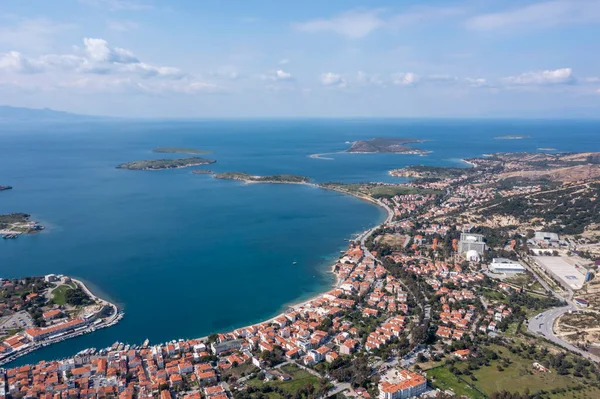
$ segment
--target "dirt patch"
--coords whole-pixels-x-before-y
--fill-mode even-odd
[[[506,179],[516,177],[534,180],[543,179],[547,179],[553,181],[559,181],[565,183],[570,183],[600,178],[600,165],[580,165],[576,166],[546,170],[526,170],[503,173],[499,175],[499,179]]]

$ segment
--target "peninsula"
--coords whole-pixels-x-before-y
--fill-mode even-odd
[[[223,173],[215,174],[214,177],[219,179],[238,180],[247,182],[270,183],[304,184],[309,183],[311,179],[307,177],[289,174],[282,174],[262,176],[255,175],[251,175],[246,173],[240,172],[227,172]]]
[[[11,190],[12,188],[12,186],[0,186],[0,191]]]
[[[190,157],[188,158],[169,159],[147,160],[135,161],[121,164],[116,167],[117,169],[138,170],[156,170],[175,169],[201,165],[211,164],[217,162],[214,160],[197,157]]]
[[[419,149],[406,145],[408,144],[425,142],[424,140],[409,138],[375,138],[368,140],[355,141],[350,148],[345,152],[352,153],[385,153],[408,154],[412,154],[423,155],[429,153],[429,151]]]
[[[178,147],[159,147],[154,149],[153,148],[153,152],[158,153],[163,153],[182,154],[199,155],[203,155],[210,154],[210,151],[201,150],[192,148]]]
[[[0,365],[5,364],[40,348],[116,324],[123,316],[115,305],[94,295],[81,281],[62,275],[49,274],[45,276],[0,280],[0,334],[3,338],[0,344]]]

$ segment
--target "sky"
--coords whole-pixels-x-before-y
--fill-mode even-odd
[[[600,0],[561,0],[539,1],[517,0],[301,0],[0,0],[0,105],[54,109],[92,115],[187,118],[212,117],[599,117],[600,109]]]

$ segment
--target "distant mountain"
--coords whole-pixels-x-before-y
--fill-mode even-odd
[[[0,122],[48,122],[73,121],[96,120],[104,119],[104,117],[82,115],[61,111],[56,111],[48,108],[40,109],[27,108],[7,106],[0,106]]]

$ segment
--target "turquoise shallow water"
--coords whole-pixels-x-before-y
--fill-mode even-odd
[[[165,157],[150,150],[158,146],[183,146],[211,150],[218,163],[206,167],[215,171],[242,171],[255,174],[293,173],[313,177],[317,182],[400,181],[389,176],[387,170],[411,164],[462,165],[459,159],[499,151],[532,151],[539,147],[553,147],[563,151],[600,151],[600,122],[555,121],[284,120],[256,121],[172,121],[0,126],[0,183],[15,186],[14,190],[0,193],[0,213],[27,211],[49,228],[41,234],[0,242],[0,277],[11,277],[63,272],[88,282],[92,288],[123,306],[127,316],[116,326],[40,350],[19,360],[15,364],[67,356],[87,347],[105,347],[118,340],[137,344],[149,337],[152,342],[197,337],[245,325],[273,316],[287,305],[326,290],[334,282],[328,266],[346,244],[345,239],[385,219],[381,209],[354,198],[316,188],[296,185],[243,184],[190,173],[190,169],[150,172],[116,170],[115,165],[132,160]],[[415,137],[430,140],[417,146],[433,151],[429,156],[333,154],[331,161],[308,158],[309,154],[341,151],[349,147],[345,142],[382,136]],[[495,135],[522,134],[533,136],[527,140],[494,140]]]

